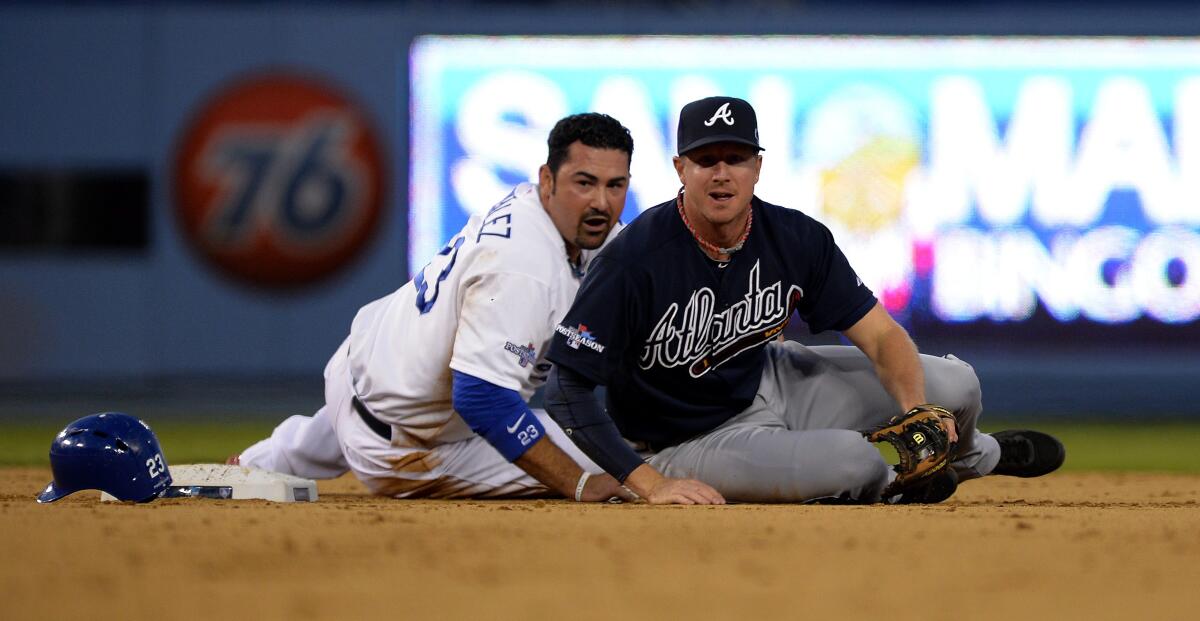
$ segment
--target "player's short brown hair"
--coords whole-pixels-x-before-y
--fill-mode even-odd
[[[552,174],[556,174],[562,163],[566,160],[570,145],[577,141],[588,147],[621,150],[631,159],[633,150],[633,140],[629,130],[613,117],[600,113],[589,112],[568,116],[558,121],[550,133],[547,141],[549,149],[546,163]]]

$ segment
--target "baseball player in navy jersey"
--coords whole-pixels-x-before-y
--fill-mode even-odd
[[[683,186],[676,197],[643,213],[595,259],[574,303],[558,327],[548,357],[555,364],[546,391],[547,410],[587,455],[630,489],[653,502],[720,503],[729,500],[769,502],[938,502],[953,493],[959,481],[991,474],[1039,476],[1058,468],[1065,455],[1062,444],[1047,434],[1023,429],[988,435],[976,429],[982,407],[979,382],[971,366],[957,358],[920,355],[905,330],[893,320],[853,270],[825,226],[801,212],[768,203],[753,195],[762,165],[755,112],[745,100],[713,97],[689,103],[680,112],[675,168]],[[898,475],[862,433],[922,404],[935,404],[951,413],[939,424],[953,445],[949,465],[938,476],[883,499],[882,493]],[[778,338],[794,312],[816,333],[829,329],[840,331],[854,346],[807,347]],[[606,410],[592,396],[596,385],[606,385]]]
[[[544,355],[555,326],[569,306],[594,253],[618,226],[626,197],[633,144],[628,130],[609,116],[591,113],[564,118],[550,132],[548,160],[539,170],[539,185],[520,184],[485,214],[474,216],[417,275],[400,289],[359,309],[347,338],[325,366],[325,405],[313,416],[293,416],[230,462],[310,478],[333,478],[350,470],[376,494],[400,497],[518,497],[557,494],[585,501],[629,496],[614,479],[588,460],[544,413],[531,411],[526,403],[550,370]]]

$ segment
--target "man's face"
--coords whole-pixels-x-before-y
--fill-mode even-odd
[[[685,199],[689,205],[698,209],[701,216],[717,226],[733,221],[748,209],[759,177],[762,159],[757,150],[751,146],[729,142],[721,142],[707,145],[693,149],[673,160],[679,178],[685,189]]]
[[[578,258],[579,249],[594,249],[601,246],[623,211],[629,182],[629,157],[623,151],[590,147],[576,141],[568,147],[568,156],[554,175],[546,164],[539,171],[539,189],[541,200],[556,227],[567,245],[569,255],[573,260]]]

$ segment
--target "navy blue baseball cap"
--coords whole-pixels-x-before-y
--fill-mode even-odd
[[[688,151],[706,145],[721,142],[733,142],[748,145],[760,150],[756,113],[748,102],[739,98],[719,96],[701,99],[687,104],[681,109],[677,133],[678,154],[682,155]]]

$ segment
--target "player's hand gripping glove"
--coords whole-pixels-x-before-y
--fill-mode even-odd
[[[875,443],[886,441],[894,447],[899,456],[899,462],[894,468],[897,473],[895,480],[884,489],[882,495],[885,499],[922,484],[942,471],[947,465],[956,443],[950,442],[943,419],[953,420],[953,415],[945,409],[931,404],[923,404],[915,407],[904,414],[894,417],[883,427],[863,433],[869,441]]]

